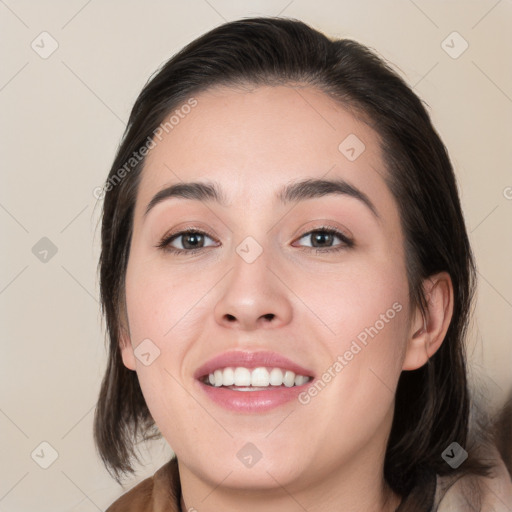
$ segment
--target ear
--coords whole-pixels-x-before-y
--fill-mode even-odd
[[[131,370],[136,370],[136,365],[134,351],[132,346],[130,337],[129,333],[125,327],[122,324],[120,328],[120,333],[119,346],[123,362],[126,367]]]
[[[451,279],[447,272],[442,272],[429,277],[423,283],[427,306],[424,316],[418,306],[413,315],[410,328],[402,370],[415,370],[422,366],[432,357],[442,344],[451,321],[453,310],[453,287]]]

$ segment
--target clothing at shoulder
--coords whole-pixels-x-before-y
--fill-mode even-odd
[[[144,480],[122,496],[109,507],[106,512],[180,512],[181,488],[177,460],[174,456],[169,462],[156,471],[154,475]]]
[[[460,512],[468,510],[477,510],[481,512],[512,512],[512,480],[502,460],[497,456],[493,478],[474,477],[468,476],[460,478],[439,477],[425,472],[415,491],[407,497],[398,509],[399,512],[417,512],[425,510],[430,512]],[[181,487],[177,460],[174,456],[168,463],[163,466],[151,477],[144,480],[122,496],[109,507],[105,512],[180,512]]]
[[[497,451],[494,455],[494,464],[493,473],[491,478],[470,475],[459,478],[437,477],[437,486],[435,504],[433,511],[438,512],[456,512],[468,510],[482,512],[512,512],[512,483],[511,476]]]

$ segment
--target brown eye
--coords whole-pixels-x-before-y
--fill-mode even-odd
[[[208,234],[198,230],[185,230],[163,238],[157,246],[157,247],[170,252],[179,253],[194,253],[202,249],[217,244]],[[209,239],[214,243],[207,243]]]
[[[197,233],[187,233],[178,236],[174,239],[181,239],[181,244],[184,249],[193,249],[204,246],[204,235]]]
[[[307,239],[311,242],[304,247],[310,247],[314,249],[323,250],[326,252],[339,250],[343,248],[350,247],[354,245],[352,240],[338,230],[331,228],[320,228],[311,231],[303,235],[299,240]],[[339,242],[335,243],[337,239]]]

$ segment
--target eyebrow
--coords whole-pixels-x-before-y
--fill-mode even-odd
[[[284,204],[332,195],[346,195],[359,200],[370,210],[375,217],[380,218],[377,209],[366,194],[353,185],[342,179],[325,180],[321,179],[306,179],[284,186],[276,195],[277,199]],[[209,202],[213,201],[227,207],[226,197],[216,182],[183,182],[174,184],[159,191],[151,200],[145,209],[144,218],[158,204],[165,200],[173,198],[182,198]]]

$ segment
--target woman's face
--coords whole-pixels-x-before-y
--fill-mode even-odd
[[[206,482],[244,488],[293,488],[337,477],[347,471],[365,471],[383,459],[393,415],[394,394],[402,367],[410,328],[404,245],[397,205],[383,179],[386,173],[376,133],[315,88],[258,87],[249,92],[220,87],[195,96],[196,106],[183,109],[147,156],[138,192],[126,282],[126,295],[129,336],[122,339],[124,365],[136,371],[151,415],[183,466]],[[214,185],[220,197],[169,196],[147,207],[158,193],[169,186],[191,183]],[[232,366],[239,390],[216,384],[230,383],[230,371],[216,372],[219,380],[211,387],[197,377]],[[289,388],[292,368],[313,379]],[[247,358],[219,360],[205,368],[210,359],[235,350]],[[276,353],[259,361],[251,356],[262,351]],[[264,390],[249,391],[273,378],[278,379]],[[173,236],[190,228],[202,233]],[[295,187],[304,180],[311,180],[310,187]],[[167,249],[157,245],[167,237]],[[323,179],[336,185],[314,183]],[[281,375],[287,382],[278,387]]]

